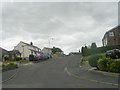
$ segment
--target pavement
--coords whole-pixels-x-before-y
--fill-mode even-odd
[[[65,68],[65,69],[69,75],[70,75],[79,79],[89,80],[89,81],[101,83],[112,85],[113,85],[118,87],[119,85],[119,83],[118,82],[120,77],[119,74],[111,73],[107,72],[107,73],[103,71],[98,71],[93,69],[96,69],[92,67],[87,64],[86,65],[80,66],[81,67],[77,66],[73,68],[72,68],[68,65],[69,66]]]

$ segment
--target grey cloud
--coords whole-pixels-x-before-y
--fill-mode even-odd
[[[94,41],[100,44],[102,36],[107,30],[117,25],[117,18],[118,12],[117,2],[111,2],[113,3],[107,2],[78,2],[50,2],[19,2],[9,3],[9,2],[3,4],[2,13],[2,20],[3,40],[7,42],[9,38],[16,38],[16,40],[15,41],[20,39],[24,40],[24,38],[27,42],[27,38],[28,39],[32,41],[36,41],[34,42],[41,47],[43,46],[47,46],[48,44],[48,39],[52,37],[54,37],[54,42],[53,40],[54,45],[62,47],[66,50],[74,48],[74,50],[84,44],[88,44]]]

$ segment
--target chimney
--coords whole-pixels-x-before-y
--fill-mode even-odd
[[[31,43],[30,41],[30,45],[33,45],[32,41]]]

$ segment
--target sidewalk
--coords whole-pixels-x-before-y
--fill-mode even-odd
[[[116,76],[113,75],[112,77],[111,73],[107,73],[107,75],[104,74],[104,72],[98,72],[94,70],[91,69],[93,68],[89,65],[88,64],[81,66],[77,66],[73,68],[72,66],[72,68],[68,66],[67,69],[69,73],[72,73],[70,74],[76,77],[81,79],[85,79],[91,81],[102,83],[106,84],[110,84],[113,85],[118,86],[118,78],[120,78],[120,77],[116,75]],[[111,75],[108,75],[109,74]]]

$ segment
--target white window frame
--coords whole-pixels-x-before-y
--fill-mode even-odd
[[[109,32],[109,37],[114,37],[114,32]]]

